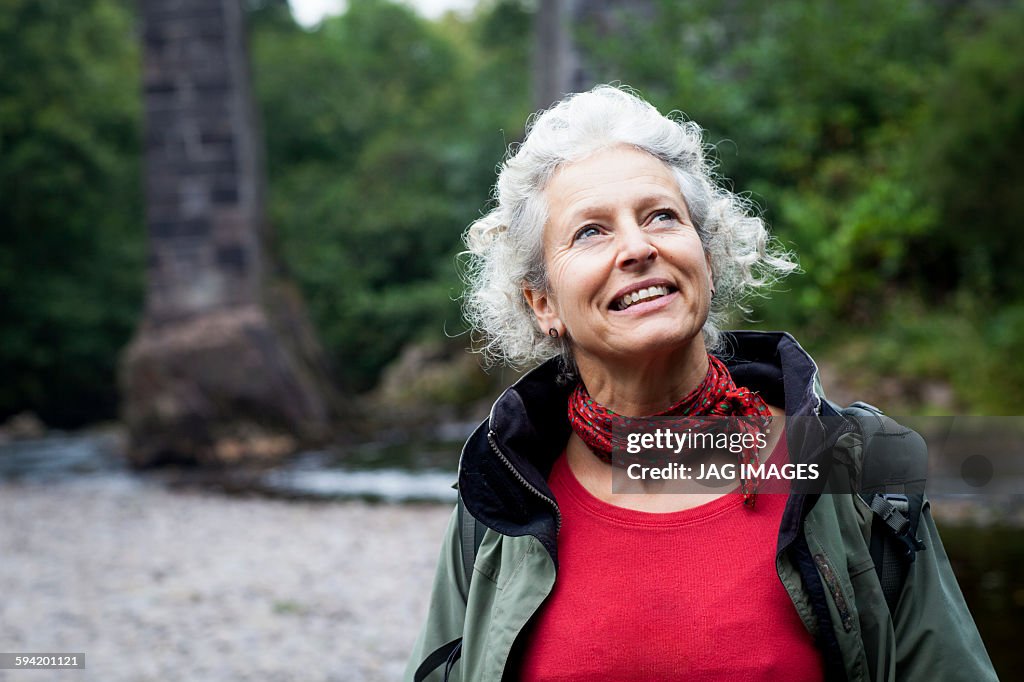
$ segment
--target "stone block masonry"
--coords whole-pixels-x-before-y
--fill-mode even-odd
[[[295,288],[281,278],[267,249],[269,230],[265,214],[265,172],[258,121],[252,99],[243,10],[240,0],[142,0],[145,180],[148,241],[146,308],[138,333],[122,358],[121,377],[125,418],[131,434],[130,459],[141,466],[177,461],[218,464],[279,458],[303,445],[328,440],[339,409],[316,341]]]

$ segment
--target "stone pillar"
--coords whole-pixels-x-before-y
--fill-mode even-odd
[[[144,63],[146,220],[149,238],[146,308],[139,330],[122,358],[121,376],[125,418],[131,434],[130,459],[139,466],[179,460],[206,463],[278,458],[302,445],[327,439],[333,404],[320,353],[297,293],[281,280],[267,251],[268,229],[264,207],[265,176],[259,132],[251,92],[243,10],[239,0],[142,0]]]
[[[572,39],[571,30],[573,10],[579,0],[541,0],[536,13],[534,30],[536,47],[533,53],[533,93],[535,110],[546,108],[566,94],[575,90],[573,83],[585,79],[577,50]]]
[[[626,3],[609,0],[540,0],[535,19],[535,43],[533,71],[534,103],[537,109],[547,108],[566,94],[588,90],[598,83],[620,78],[617,74],[600,73],[586,54],[578,39],[580,31],[591,31],[597,38],[621,32],[634,22],[653,21],[656,13],[653,0],[632,0]]]

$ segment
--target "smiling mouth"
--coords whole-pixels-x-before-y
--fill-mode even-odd
[[[618,311],[623,311],[635,304],[653,300],[677,291],[674,287],[663,285],[658,285],[645,288],[626,294],[612,304],[611,309]]]

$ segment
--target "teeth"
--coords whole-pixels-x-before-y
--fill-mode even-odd
[[[667,295],[669,291],[667,286],[656,286],[645,288],[625,295],[620,299],[617,305],[619,310],[623,310],[627,308],[638,301],[645,300]]]

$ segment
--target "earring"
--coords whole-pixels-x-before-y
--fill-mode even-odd
[[[559,333],[557,329],[553,327],[548,330],[548,335],[552,338],[556,339],[559,337]]]

